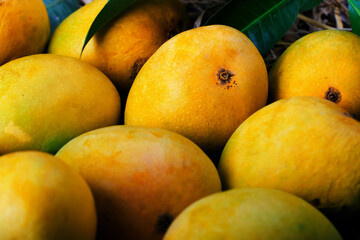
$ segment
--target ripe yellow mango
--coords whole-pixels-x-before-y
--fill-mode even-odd
[[[130,90],[126,103],[124,116],[126,125],[157,127],[168,129],[184,135],[200,146],[206,152],[221,151],[228,139],[242,121],[266,104],[268,89],[268,78],[265,64],[263,59],[253,43],[241,32],[231,27],[222,25],[214,25],[191,29],[181,33],[164,43],[144,65],[137,76]]]
[[[0,239],[6,240],[10,239],[35,240],[80,240],[95,240],[96,224],[97,220],[94,200],[89,187],[81,176],[67,165],[50,154],[34,151],[20,151],[7,154],[0,157],[0,173],[1,177],[0,186]]]
[[[269,76],[269,95],[270,101],[274,101],[295,96],[314,96],[326,99],[336,103],[355,116],[360,117],[360,36],[348,31],[340,30],[324,30],[311,33],[294,42],[279,58],[271,69]]]
[[[119,90],[127,92],[139,70],[145,62],[163,43],[174,35],[186,29],[188,24],[188,17],[184,5],[178,0],[139,0],[133,5],[109,23],[105,28],[100,31],[90,40],[81,56],[81,60],[92,64],[105,73],[113,82]],[[98,14],[108,1],[106,0],[94,0],[69,16],[58,26],[50,40],[48,51],[57,54],[80,58],[81,50],[88,31],[92,23]]]
[[[169,228],[163,240],[182,240],[186,239],[207,240],[217,240],[221,239],[232,240],[275,240],[285,240],[289,239],[298,240],[310,239],[315,240],[340,240],[342,239],[339,233],[329,220],[318,210],[302,199],[293,195],[274,189],[249,188],[235,189],[213,194],[197,201],[189,206],[177,217]]]
[[[126,126],[120,125],[93,130],[75,138],[62,147],[55,156],[64,161],[80,173],[88,183],[91,188],[95,198],[98,215],[98,237],[102,239],[153,240],[160,240],[171,222],[183,209],[196,200],[213,193],[221,191],[221,185],[218,173],[212,162],[199,147],[188,139],[176,133],[163,129]]]
[[[0,66],[13,59],[33,54],[41,53],[45,48],[50,36],[50,23],[46,8],[42,0],[0,0],[0,47]]]
[[[298,96],[277,101],[259,110],[241,124],[228,141],[223,151],[218,168],[225,189],[249,187],[255,187],[276,188],[296,195],[310,202],[327,214],[338,217],[353,213],[360,210],[360,204],[358,200],[360,196],[360,123],[352,117],[348,112],[332,102],[318,97],[304,96]]]
[[[0,67],[0,154],[21,150],[39,150],[54,153],[72,138],[90,130],[115,124],[119,121],[120,109],[120,97],[112,82],[100,71],[91,65],[73,58],[51,54],[40,54],[19,58],[9,62]]]

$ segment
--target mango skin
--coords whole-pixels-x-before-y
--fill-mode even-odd
[[[99,129],[91,131],[75,138],[66,145],[55,155],[80,173],[88,183],[91,188],[95,198],[98,214],[98,239],[125,239],[160,240],[171,222],[186,206],[199,199],[210,194],[221,191],[221,185],[219,176],[215,167],[211,161],[198,146],[181,135],[162,129],[125,126],[119,125]]]
[[[23,56],[41,53],[44,51],[50,36],[50,22],[46,8],[42,0],[15,0],[7,1],[1,0],[0,3],[0,50],[0,66],[9,61]]]
[[[105,73],[113,82],[120,91],[128,92],[135,77],[139,70],[148,58],[166,41],[174,35],[184,30],[188,27],[188,16],[184,5],[178,0],[139,0],[125,11],[113,20],[93,37],[86,46],[80,59],[95,66]],[[49,42],[48,53],[59,54],[79,58],[84,41],[88,31],[93,21],[107,2],[107,0],[94,0],[76,11],[66,18],[56,29]]]
[[[298,96],[277,101],[259,110],[241,124],[228,141],[223,151],[218,167],[222,182],[225,189],[252,187],[276,188],[296,195],[308,201],[325,213],[329,217],[344,217],[360,210],[359,197],[360,199],[360,164],[359,160],[360,154],[360,123],[351,117],[349,113],[334,103],[321,98],[308,96]]]
[[[297,240],[307,239],[320,240],[324,239],[338,240],[342,239],[337,230],[323,214],[304,200],[300,198],[282,191],[273,189],[251,188],[244,188],[242,189],[235,189],[213,194],[197,201],[185,209],[174,221],[164,236],[164,240],[216,240],[220,239],[235,240],[255,240],[259,239],[264,240],[271,240],[276,239],[280,240],[291,239]]]
[[[109,79],[100,71],[91,65],[73,58],[51,54],[39,54],[16,59],[0,67],[0,155],[19,150],[37,150],[51,153],[55,153],[69,140],[85,132],[98,128],[116,124],[120,114],[120,97],[116,89]]]
[[[295,96],[314,96],[327,99],[334,102],[355,116],[360,118],[360,36],[348,31],[340,30],[323,30],[308,34],[295,42],[279,57],[269,72],[269,96],[270,102],[285,98],[289,98]]]
[[[268,79],[266,67],[263,59],[253,43],[243,34],[234,28],[222,25],[211,25],[188,30],[177,35],[162,45],[150,58],[144,65],[137,76],[129,92],[126,103],[124,117],[125,125],[143,126],[164,128],[178,133],[190,139],[208,153],[215,151],[221,152],[229,137],[246,118],[266,104],[268,89]]]
[[[6,154],[0,157],[0,173],[1,177],[0,186],[0,239],[29,240],[76,240],[80,239],[85,240],[94,240],[96,232],[96,223],[97,219],[94,200],[89,187],[81,176],[67,165],[50,154],[36,151],[18,151],[20,152]]]

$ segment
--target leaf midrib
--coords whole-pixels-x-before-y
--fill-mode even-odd
[[[244,28],[240,31],[243,32],[250,28],[258,22],[262,20],[265,17],[274,11],[276,11],[276,9],[288,1],[290,0],[284,0],[278,3],[273,7],[265,12],[260,16],[255,19],[249,24]]]
[[[360,15],[360,8],[358,8],[358,6],[351,0],[348,1],[348,2],[353,8],[356,12],[356,13]]]

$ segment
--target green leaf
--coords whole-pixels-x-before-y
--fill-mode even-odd
[[[243,1],[236,0],[229,1],[225,4],[202,25],[221,24],[231,26],[239,30],[249,37],[258,49],[261,54],[264,55],[277,43],[290,28],[294,22],[300,9],[301,0],[241,0]]]
[[[117,16],[124,11],[134,3],[137,1],[135,0],[108,0],[108,1],[101,11],[99,13],[93,22],[90,28],[84,41],[84,42],[81,53],[82,53],[85,47],[92,37],[107,24],[113,19]]]
[[[322,0],[302,0],[301,7],[300,6],[300,11],[306,11],[311,9],[315,7],[320,4],[320,3],[324,1]]]
[[[44,3],[46,7],[50,21],[51,31],[51,34],[61,22],[73,12],[77,10],[80,6],[79,1],[69,0],[43,0]]]
[[[349,6],[349,14],[352,30],[352,32],[358,35],[360,35],[360,0],[348,0]]]

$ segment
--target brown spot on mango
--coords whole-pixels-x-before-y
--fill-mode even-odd
[[[217,79],[217,83],[216,84],[221,86],[225,86],[225,89],[228,89],[234,85],[236,85],[232,78],[234,75],[231,71],[223,68],[220,68],[216,75]]]
[[[324,98],[335,103],[339,103],[341,100],[341,95],[340,91],[333,87],[329,87],[327,91],[325,92],[325,96]]]
[[[130,78],[133,80],[135,79],[138,73],[147,60],[147,58],[140,58],[136,60],[131,69],[131,74]]]

